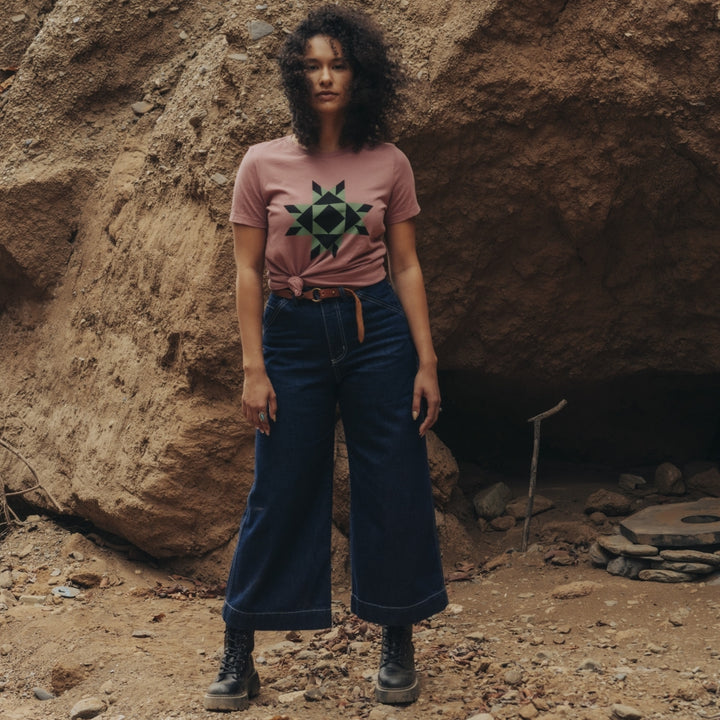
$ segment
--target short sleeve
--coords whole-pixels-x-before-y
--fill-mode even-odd
[[[248,150],[242,160],[235,179],[230,216],[230,222],[260,228],[267,228],[268,224],[267,217],[267,204],[264,197],[258,171],[258,161],[256,147],[252,146]]]
[[[411,165],[405,153],[394,147],[393,180],[393,186],[385,216],[385,224],[388,225],[406,221],[420,213],[420,207],[417,201],[414,177]]]

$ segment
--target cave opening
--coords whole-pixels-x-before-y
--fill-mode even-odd
[[[668,461],[682,468],[690,463],[720,460],[720,373],[701,375],[648,371],[607,380],[534,383],[524,380],[486,376],[477,371],[441,371],[440,378],[443,411],[434,430],[459,461],[499,471],[529,463],[532,454],[533,426],[527,419],[551,408],[564,398],[568,404],[562,411],[542,422],[540,452],[541,462],[598,466],[622,472],[636,471]]]

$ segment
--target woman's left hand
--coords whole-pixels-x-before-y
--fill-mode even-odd
[[[425,367],[421,366],[415,376],[412,409],[412,413],[414,420],[419,416],[423,398],[425,399],[426,405],[426,415],[419,429],[420,436],[424,437],[426,432],[436,423],[440,412],[440,404],[441,400],[437,372],[435,367]]]

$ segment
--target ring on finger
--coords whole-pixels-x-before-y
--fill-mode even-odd
[[[265,414],[264,412],[260,412],[258,416],[259,420],[261,423],[265,422]]]

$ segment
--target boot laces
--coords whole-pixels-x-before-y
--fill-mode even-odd
[[[223,657],[221,661],[220,672],[225,674],[233,672],[241,676],[244,671],[251,651],[251,643],[245,633],[238,633],[228,632],[226,636],[225,649]]]
[[[407,635],[403,626],[389,626],[383,628],[382,641],[382,664],[386,664],[393,663],[402,665],[405,658],[403,657],[407,642]]]

